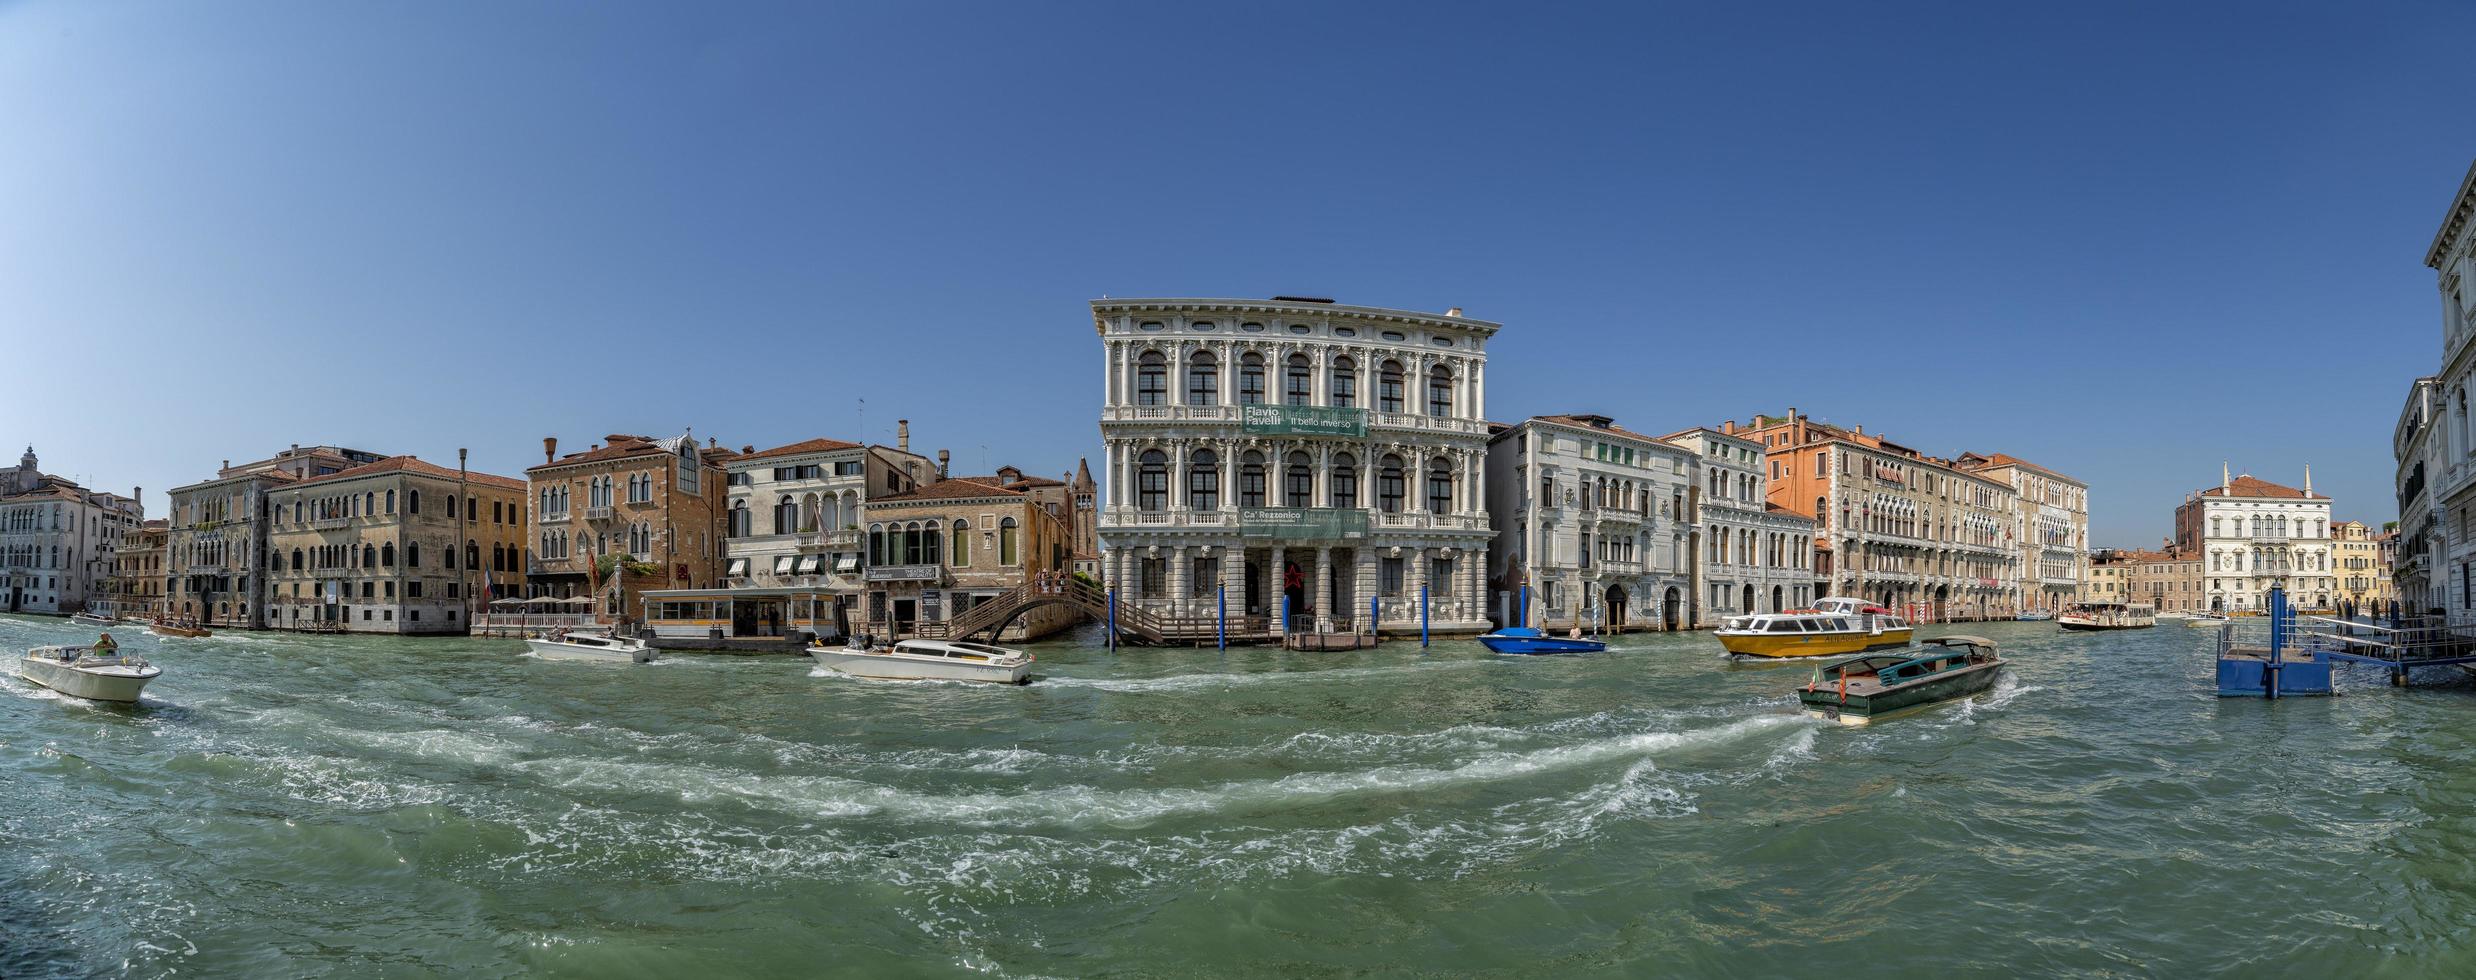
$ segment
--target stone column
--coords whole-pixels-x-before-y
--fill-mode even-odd
[[[1332,549],[1328,546],[1319,546],[1315,551],[1313,584],[1310,601],[1316,612],[1314,621],[1319,632],[1331,630]]]
[[[1188,614],[1191,586],[1189,582],[1191,567],[1186,546],[1181,545],[1171,549],[1167,571],[1168,599],[1167,607],[1173,615]]]
[[[1379,563],[1384,557],[1371,545],[1362,544],[1356,551],[1357,561],[1357,585],[1355,589],[1355,603],[1362,608],[1377,608],[1370,600],[1381,597],[1381,580]],[[1381,602],[1382,611],[1387,615],[1397,615],[1398,600]],[[1377,628],[1382,623],[1371,620],[1370,629]]]
[[[1223,545],[1220,554],[1220,588],[1212,599],[1214,613],[1220,609],[1220,595],[1227,595],[1229,614],[1233,619],[1245,615],[1245,550],[1243,542],[1233,537],[1230,544]]]
[[[1295,612],[1286,605],[1286,579],[1285,575],[1288,551],[1287,547],[1276,545],[1268,549],[1269,566],[1267,570],[1269,589],[1267,596],[1267,614],[1276,632],[1289,627],[1288,617]]]

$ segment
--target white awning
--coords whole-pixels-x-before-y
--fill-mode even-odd
[[[773,570],[774,574],[781,575],[791,574],[794,561],[796,556],[783,555],[776,557]]]
[[[818,574],[822,569],[824,558],[818,555],[802,556],[797,566],[799,574]]]
[[[732,577],[744,577],[748,575],[749,562],[748,558],[734,558],[730,560],[727,574]]]
[[[843,556],[836,559],[835,568],[837,572],[846,573],[857,571],[859,566],[859,558],[855,556]]]

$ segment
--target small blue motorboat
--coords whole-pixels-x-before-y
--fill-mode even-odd
[[[1550,637],[1537,628],[1525,627],[1508,627],[1477,637],[1478,641],[1494,652],[1500,654],[1554,654],[1600,652],[1606,650],[1606,643],[1597,640]]]

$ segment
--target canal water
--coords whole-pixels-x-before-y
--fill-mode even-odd
[[[1039,646],[1038,683],[1025,688],[869,683],[816,675],[804,660],[691,655],[639,668],[538,662],[507,641],[244,635],[178,641],[120,634],[168,670],[140,707],[99,707],[0,676],[0,974],[175,976],[1293,976],[1427,974],[1543,976],[2467,975],[2476,963],[2476,694],[2451,679],[2401,692],[2370,671],[2342,671],[2342,697],[2271,703],[2213,698],[2205,632],[2174,625],[2128,634],[2066,635],[2043,623],[1969,626],[1999,639],[2014,666],[1989,695],[1856,729],[1801,717],[1789,693],[1811,666],[1730,666],[1707,634],[1628,637],[1607,655],[1497,659],[1467,641],[1343,654]],[[58,620],[0,616],[0,650],[90,637]]]

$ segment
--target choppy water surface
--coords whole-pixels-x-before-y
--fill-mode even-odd
[[[536,662],[510,642],[235,635],[126,642],[168,668],[138,708],[97,706],[0,680],[0,975],[272,976],[1203,975],[1919,975],[2118,974],[2467,975],[2476,943],[2476,696],[2458,683],[2394,692],[2377,673],[2344,673],[2345,697],[2270,703],[2212,698],[2201,630],[2066,637],[2047,624],[1986,624],[2015,665],[1994,693],[1859,729],[1806,720],[1787,693],[1810,668],[1727,666],[1707,635],[1629,638],[1609,655],[1505,660],[1465,642],[1337,655],[1039,646],[1041,682],[1029,688],[880,684],[813,675],[804,660],[690,656],[640,668]],[[80,637],[60,620],[0,617],[0,650]]]

